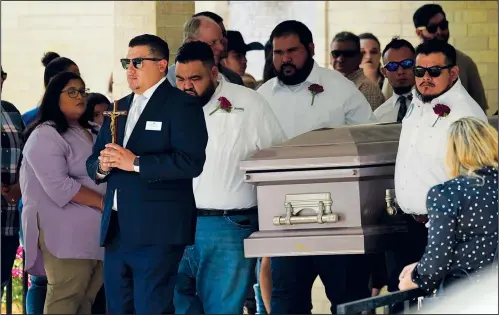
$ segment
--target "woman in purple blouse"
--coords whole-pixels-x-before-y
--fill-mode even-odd
[[[106,186],[102,184],[98,186],[88,177],[85,165],[86,159],[91,153],[96,136],[96,127],[84,119],[83,114],[86,108],[86,95],[85,84],[78,74],[70,72],[64,72],[55,76],[48,85],[42,100],[36,121],[25,131],[27,140],[24,149],[20,177],[23,205],[22,222],[26,255],[26,270],[32,275],[47,275],[48,287],[44,308],[45,314],[90,314],[93,301],[103,282],[102,275],[103,250],[100,246],[99,241],[101,214]]]

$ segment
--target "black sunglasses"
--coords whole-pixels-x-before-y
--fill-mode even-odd
[[[405,70],[408,69],[413,68],[415,63],[413,59],[406,59],[399,62],[391,62],[387,63],[384,67],[387,71],[392,72],[393,72],[397,71],[399,67],[403,67],[401,68]]]
[[[438,28],[439,28],[443,31],[447,30],[449,25],[449,23],[447,20],[443,20],[440,23],[436,24],[432,24],[427,26],[426,29],[429,33],[433,34],[436,33]]]
[[[88,97],[89,89],[84,89],[80,90],[73,88],[69,88],[68,90],[64,90],[60,92],[62,93],[66,92],[70,98],[77,98],[79,93],[83,98]]]
[[[350,50],[334,50],[330,52],[332,53],[331,54],[334,58],[338,58],[341,56],[345,57],[346,58],[350,58],[360,54],[360,51]]]
[[[131,62],[136,69],[141,69],[143,65],[143,61],[147,60],[152,61],[160,61],[163,59],[157,58],[140,58],[128,59],[124,58],[119,60],[121,61],[122,67],[126,70],[129,66]]]
[[[434,66],[426,68],[424,67],[419,66],[415,67],[413,71],[415,76],[420,78],[424,77],[427,71],[430,76],[435,78],[440,76],[442,72],[442,70],[447,69],[454,67],[454,65],[448,65],[446,66]]]

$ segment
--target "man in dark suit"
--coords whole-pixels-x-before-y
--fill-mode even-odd
[[[193,244],[196,224],[196,207],[191,180],[201,174],[205,160],[205,150],[208,138],[202,105],[197,99],[171,86],[166,79],[169,51],[167,43],[158,37],[146,34],[135,37],[130,41],[127,58],[120,60],[127,73],[127,77],[132,93],[118,101],[118,111],[129,111],[126,117],[117,117],[117,139],[115,144],[111,143],[110,118],[106,118],[93,149],[93,153],[87,160],[88,175],[97,182],[106,182],[107,186],[101,231],[101,243],[105,248],[104,277],[108,314],[174,314],[173,295],[179,265],[185,246]]]

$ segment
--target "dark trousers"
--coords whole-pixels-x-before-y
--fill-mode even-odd
[[[329,255],[325,256],[271,257],[271,268],[273,285],[272,289],[271,308],[271,314],[311,314],[312,307],[311,294],[313,283],[318,275],[325,286],[326,295],[331,303],[331,312],[335,315],[337,305],[348,302],[368,297],[369,293],[368,287],[370,271],[366,265],[366,255]]]
[[[403,214],[403,219],[407,224],[408,232],[403,234],[394,239],[395,243],[394,247],[396,250],[387,251],[385,255],[388,278],[388,291],[391,292],[398,291],[399,276],[404,267],[408,265],[419,261],[423,255],[427,244],[428,231],[424,224],[416,221],[414,219],[411,215]]]
[[[174,291],[178,273],[179,264],[186,246],[169,245],[133,246],[121,243],[120,232],[116,212],[112,212],[108,235],[109,244],[105,246],[104,271],[104,281],[108,314],[175,314],[175,308],[173,303]],[[127,231],[128,234],[134,231]]]
[[[1,294],[3,297],[4,288],[7,283],[10,279],[12,275],[12,270],[16,255],[17,250],[19,246],[19,237],[16,232],[16,236],[9,236],[1,235]]]
[[[94,302],[92,306],[92,314],[105,314],[107,313],[105,292],[104,285],[103,285],[95,298]]]

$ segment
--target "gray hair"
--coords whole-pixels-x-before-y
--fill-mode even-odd
[[[184,38],[184,44],[189,39],[191,39],[197,37],[202,21],[201,17],[194,17],[185,23],[183,32]]]

